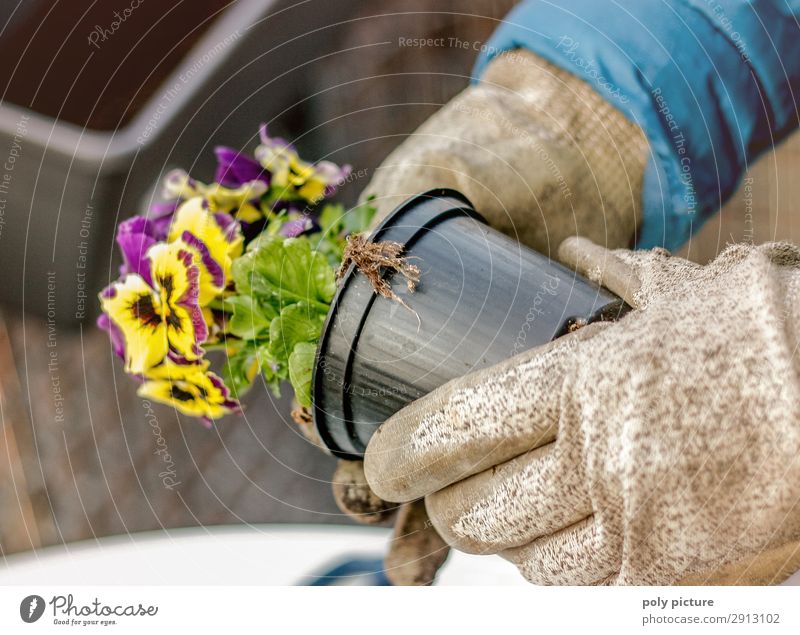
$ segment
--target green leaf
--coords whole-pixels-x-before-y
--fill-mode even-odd
[[[278,363],[287,363],[290,355],[294,350],[297,344],[307,342],[315,344],[319,340],[326,315],[319,312],[306,302],[300,302],[286,307],[281,311],[280,315],[272,320],[269,331],[270,347],[270,352]]]
[[[319,232],[309,236],[309,239],[314,246],[316,252],[324,256],[328,263],[334,270],[338,269],[343,258],[343,253],[345,241],[337,239],[333,240],[324,237]]]
[[[312,266],[311,271],[317,291],[317,297],[326,305],[324,312],[326,315],[337,289],[336,280],[336,271],[322,254],[313,251],[312,258]],[[303,239],[308,242],[307,238]]]
[[[311,407],[311,388],[316,349],[316,345],[306,342],[302,342],[297,344],[289,357],[288,367],[290,380],[295,393],[295,397],[300,405],[306,407]]]
[[[232,266],[232,275],[237,293],[241,295],[250,295],[252,292],[250,275],[254,271],[255,265],[255,251],[249,251],[233,261]],[[256,243],[257,238],[251,244]]]
[[[280,397],[280,381],[288,379],[288,364],[281,365],[276,362],[269,350],[269,344],[265,344],[257,348],[256,355],[260,368],[263,377],[267,386],[276,397]]]
[[[330,238],[336,237],[344,231],[344,225],[345,209],[343,205],[339,204],[326,204],[320,213],[318,219],[318,223],[320,227],[320,231],[325,237]]]
[[[318,221],[321,234],[328,239],[343,239],[348,234],[363,232],[368,229],[377,210],[370,204],[374,197],[370,197],[367,201],[347,211],[341,204],[326,204],[320,213]]]
[[[274,360],[269,351],[269,345],[256,346],[253,342],[244,342],[236,352],[229,352],[223,371],[224,381],[229,386],[234,397],[240,397],[250,389],[256,377],[261,373],[267,386],[276,396],[280,396],[280,381],[288,378],[288,363],[281,367]]]
[[[344,229],[346,234],[359,233],[366,231],[370,226],[377,210],[371,204],[374,195],[365,202],[351,210],[345,216],[343,220],[344,224]]]
[[[261,234],[256,240],[260,243],[255,249],[235,261],[233,271],[237,292],[245,294],[252,293],[262,297],[268,303],[279,309],[289,304],[304,301],[326,313],[336,289],[335,272],[323,255],[312,251],[308,237],[286,238]],[[266,303],[259,299],[260,304]]]
[[[311,400],[311,379],[316,348],[331,302],[336,291],[335,269],[341,256],[342,239],[336,238],[325,242],[327,253],[312,249],[312,238],[306,235],[293,238],[284,238],[265,231],[251,242],[246,253],[233,262],[233,278],[238,295],[228,299],[227,307],[233,310],[229,328],[231,333],[248,341],[246,346],[257,353],[233,355],[231,365],[232,386],[249,386],[254,360],[268,385],[276,392],[281,379],[290,379],[299,403],[309,407]],[[329,212],[329,221],[337,223],[342,212]]]
[[[369,202],[375,197],[371,197],[368,201],[359,206],[348,211],[343,206],[329,204],[324,206],[319,216],[320,231],[308,237],[315,250],[326,258],[332,268],[337,269],[341,263],[347,236],[354,233],[360,233],[369,229],[376,210]]]
[[[233,397],[238,398],[249,390],[252,384],[253,379],[257,372],[258,368],[255,348],[249,345],[245,345],[240,349],[233,353],[229,353],[223,371],[223,378],[226,385],[230,388]]]
[[[238,295],[226,298],[224,305],[226,311],[232,312],[228,325],[229,332],[245,340],[250,340],[268,336],[271,322],[277,315],[275,308],[268,304],[259,304],[252,295]]]

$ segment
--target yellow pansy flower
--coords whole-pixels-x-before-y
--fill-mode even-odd
[[[130,274],[104,291],[100,297],[102,309],[120,330],[125,341],[125,371],[133,374],[142,375],[165,359],[170,350],[186,360],[197,360],[203,355],[200,346],[207,336],[207,327],[198,304],[199,286],[199,267],[195,264],[193,254],[181,242],[169,245],[157,244],[148,251],[151,267],[152,287],[139,274]]]
[[[202,418],[207,425],[213,420],[241,409],[237,400],[231,399],[227,388],[219,377],[208,370],[208,361],[196,364],[177,364],[167,360],[165,363],[150,370],[138,392],[140,396],[171,405],[184,414]]]
[[[239,225],[228,214],[214,213],[210,211],[202,198],[195,197],[182,203],[176,212],[168,234],[168,241],[183,240],[195,250],[201,262],[200,297],[200,306],[205,306],[223,290],[230,276],[233,259],[239,257],[243,250],[243,237]]]
[[[271,174],[270,187],[285,190],[276,194],[275,199],[291,199],[293,194],[313,205],[332,193],[347,178],[351,170],[350,166],[340,167],[329,161],[323,161],[313,164],[302,160],[294,147],[283,139],[269,137],[266,131],[266,126],[261,127],[261,143],[254,154],[264,169]]]
[[[253,205],[253,201],[257,201],[266,191],[268,187],[266,183],[260,180],[255,180],[244,183],[234,188],[224,186],[218,183],[205,184],[189,176],[185,171],[177,169],[170,172],[164,180],[164,197],[169,198],[176,198],[182,200],[189,200],[199,196],[207,201],[209,211],[232,214],[240,221],[251,223],[263,218],[263,214],[257,206]]]

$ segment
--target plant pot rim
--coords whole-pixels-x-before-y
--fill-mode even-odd
[[[342,449],[328,431],[326,410],[321,405],[327,385],[322,379],[321,361],[329,355],[331,350],[339,350],[339,357],[347,360],[344,377],[339,386],[342,393],[342,401],[348,433],[352,438],[356,439],[344,394],[348,385],[359,337],[372,305],[377,297],[365,276],[360,275],[355,265],[351,265],[343,276],[326,317],[315,357],[312,378],[312,414],[315,427],[321,439],[335,457],[350,460],[363,460],[361,456],[354,455]],[[371,234],[370,241],[389,240],[398,242],[408,248],[423,234],[441,222],[456,216],[469,217],[487,225],[486,220],[476,211],[470,202],[463,194],[449,188],[437,188],[414,196],[407,200],[387,216]],[[340,306],[345,298],[353,305],[349,309],[359,315],[357,327],[351,337],[334,330],[333,326]],[[407,224],[399,224],[402,219]]]

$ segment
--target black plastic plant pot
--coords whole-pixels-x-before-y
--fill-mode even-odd
[[[340,458],[361,459],[373,432],[396,411],[452,379],[496,363],[567,333],[574,324],[616,319],[629,308],[621,299],[559,264],[489,227],[464,196],[452,190],[436,190],[411,198],[386,218],[370,239],[398,241],[422,272],[415,293],[408,292],[401,276],[387,271],[387,279],[408,307],[375,294],[367,277],[353,267],[346,273],[329,313],[317,353],[312,387],[314,420],[320,436],[332,453]]]

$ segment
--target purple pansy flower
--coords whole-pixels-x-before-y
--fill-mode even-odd
[[[125,360],[125,342],[123,333],[120,329],[110,318],[107,314],[103,313],[97,318],[96,324],[99,328],[109,333],[110,340],[114,354],[120,358]],[[110,286],[105,289],[101,294],[102,296],[111,297],[115,294],[115,290]]]
[[[151,222],[153,226],[154,236],[160,241],[165,240],[175,213],[182,202],[183,201],[179,199],[164,201],[156,201],[150,207],[147,217]]]
[[[314,223],[310,217],[306,215],[289,220],[282,225],[278,233],[282,236],[291,238],[296,237],[314,228]]]
[[[256,160],[229,147],[221,146],[214,149],[218,161],[214,180],[222,186],[234,189],[254,181],[262,181],[269,186],[269,175]]]
[[[141,276],[148,284],[152,285],[151,268],[147,253],[150,248],[158,242],[155,226],[150,220],[142,216],[135,216],[119,224],[116,239],[122,254],[123,262],[120,268],[120,275],[124,276],[129,273],[135,273]]]
[[[334,193],[339,186],[345,182],[351,172],[351,167],[347,165],[340,167],[329,161],[322,161],[312,164],[301,159],[294,146],[283,139],[269,137],[266,125],[262,124],[260,131],[260,143],[255,152],[256,159],[271,175],[271,183],[277,190],[281,198],[292,199],[297,197],[313,205]]]

